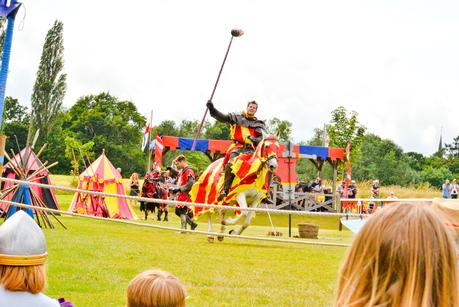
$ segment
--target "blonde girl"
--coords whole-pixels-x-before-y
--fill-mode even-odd
[[[396,306],[441,307],[458,306],[458,288],[456,262],[456,256],[452,237],[445,224],[445,220],[440,211],[429,204],[421,203],[397,203],[382,209],[369,219],[357,235],[340,270],[335,306]]]

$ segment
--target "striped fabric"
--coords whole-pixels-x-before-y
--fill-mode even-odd
[[[224,177],[222,176],[223,170],[223,158],[212,163],[205,171],[193,186],[190,192],[190,197],[192,202],[201,203],[237,206],[236,197],[239,193],[249,189],[254,188],[265,194],[267,193],[267,177],[268,171],[267,167],[263,167],[263,163],[264,159],[261,154],[265,142],[260,142],[256,150],[253,154],[248,154],[242,155],[236,158],[232,168],[235,177],[227,197],[219,203],[218,198],[223,186]],[[196,217],[205,212],[212,212],[213,209],[192,207]]]
[[[242,125],[232,124],[230,128],[230,138],[233,140],[243,144],[251,144],[251,143],[247,138],[247,137],[252,136],[256,137],[255,129],[253,128],[249,128],[241,126]]]

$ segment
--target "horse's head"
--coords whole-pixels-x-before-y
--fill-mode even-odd
[[[263,140],[261,143],[262,148],[261,155],[263,159],[265,159],[266,163],[270,170],[270,171],[274,171],[278,166],[278,160],[277,153],[279,150],[279,144],[275,135],[271,134],[265,134],[267,135],[263,135]]]

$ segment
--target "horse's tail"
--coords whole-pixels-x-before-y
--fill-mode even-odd
[[[218,203],[217,202],[218,197],[222,184],[221,176],[222,174],[223,158],[211,163],[193,186],[189,194],[191,202],[197,203],[212,204]],[[211,210],[207,208],[197,207],[192,207],[195,216],[198,216],[203,213]]]

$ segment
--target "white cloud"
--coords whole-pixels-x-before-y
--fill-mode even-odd
[[[108,91],[122,99],[132,99],[145,116],[154,109],[156,123],[166,119],[201,118],[229,40],[229,29],[240,26],[247,34],[235,40],[214,99],[217,106],[226,111],[241,110],[248,99],[256,99],[261,103],[259,116],[263,118],[277,117],[293,121],[294,139],[298,141],[310,138],[315,127],[322,127],[330,118],[330,112],[339,105],[359,112],[361,121],[372,132],[396,142],[407,151],[417,151],[430,154],[438,147],[439,127],[443,125],[444,139],[448,142],[459,133],[457,105],[459,98],[459,43],[455,38],[459,36],[458,4],[454,2],[390,1],[379,2],[353,1],[138,1],[134,2],[101,0],[88,3],[74,0],[59,1],[55,0],[25,1],[27,12],[24,30],[15,30],[7,94],[18,97],[22,103],[29,104],[45,34],[56,18],[64,21],[65,69],[68,75],[68,91],[64,104],[69,108],[81,95]]]

